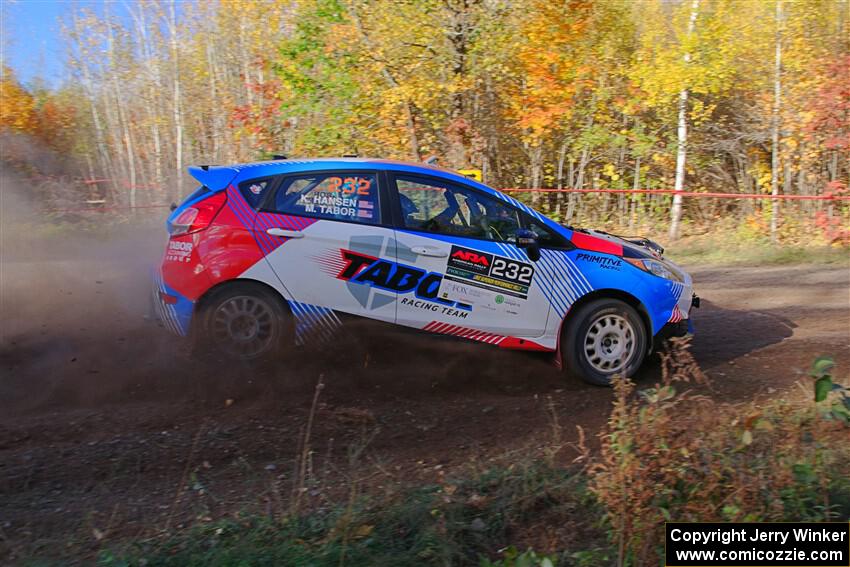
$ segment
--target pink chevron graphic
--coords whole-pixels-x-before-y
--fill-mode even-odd
[[[235,185],[229,185],[227,189],[227,204],[244,227],[251,231],[263,255],[267,255],[286,242],[290,238],[271,236],[266,231],[270,228],[280,228],[288,230],[299,231],[303,230],[315,223],[318,219],[299,217],[290,215],[262,212],[258,213],[248,205]]]
[[[321,270],[328,275],[334,277],[338,277],[340,273],[344,270],[346,263],[341,256],[340,251],[328,250],[323,253],[324,254],[315,255],[311,257],[320,267]]]
[[[440,334],[450,335],[495,345],[502,343],[507,337],[500,335],[479,331],[474,329],[433,321],[425,326],[423,330]]]
[[[684,318],[682,313],[677,304],[673,309],[670,318],[668,322],[673,323],[677,323],[683,320]]]
[[[281,228],[286,230],[301,231],[318,221],[318,219],[299,217],[290,215],[262,212],[258,212],[255,218],[254,225],[254,230],[255,234],[266,234],[266,231],[271,228]],[[265,254],[269,254],[290,239],[284,237],[268,236],[271,242],[269,246],[264,250]]]

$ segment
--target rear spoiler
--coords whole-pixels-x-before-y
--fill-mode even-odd
[[[238,171],[232,168],[223,166],[188,166],[188,173],[202,185],[213,191],[219,191],[225,189],[236,176]]]

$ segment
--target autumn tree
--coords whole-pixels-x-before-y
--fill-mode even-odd
[[[62,23],[70,81],[52,90],[26,90],[4,68],[0,101],[3,128],[37,133],[77,156],[110,201],[139,206],[168,204],[193,187],[183,169],[189,163],[227,163],[265,158],[276,153],[306,156],[356,154],[418,160],[434,155],[443,166],[480,168],[487,183],[501,187],[608,189],[675,188],[671,211],[669,197],[533,194],[529,201],[549,214],[569,222],[627,223],[630,228],[669,223],[671,237],[679,234],[685,221],[713,218],[732,212],[760,224],[768,209],[755,202],[683,200],[683,190],[813,195],[824,192],[827,183],[848,181],[847,148],[842,143],[842,66],[850,54],[850,2],[829,0],[677,0],[545,1],[437,0],[298,0],[185,2],[144,0],[128,4],[111,4],[101,14],[79,7]],[[773,233],[779,238],[790,215],[773,206]],[[806,202],[801,206],[811,215],[817,206]]]
[[[5,65],[1,67],[2,73],[0,77],[0,127],[18,132],[33,132],[37,126],[35,119],[35,101],[32,95],[28,92],[18,83],[12,70]]]

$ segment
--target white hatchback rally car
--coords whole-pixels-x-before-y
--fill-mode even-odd
[[[621,238],[601,232],[563,226],[511,197],[454,172],[425,165],[384,160],[353,158],[285,160],[227,166],[190,167],[189,171],[201,186],[168,217],[169,242],[155,279],[154,307],[165,326],[176,334],[190,336],[231,357],[247,360],[272,357],[288,346],[329,340],[348,317],[360,317],[484,343],[501,348],[551,352],[568,372],[595,384],[607,385],[615,374],[633,375],[660,339],[689,331],[691,306],[698,305],[689,274],[662,256],[663,249],[647,239]]]

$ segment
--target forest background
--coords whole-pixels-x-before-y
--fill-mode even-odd
[[[340,0],[179,2],[159,0],[72,7],[59,22],[63,81],[35,79],[22,85],[13,68],[3,65],[0,99],[3,159],[27,173],[38,204],[57,212],[118,207],[122,212],[159,210],[195,189],[184,170],[190,164],[223,164],[269,158],[275,154],[313,157],[352,154],[419,161],[434,155],[443,167],[481,169],[485,183],[501,189],[555,189],[514,194],[561,221],[613,228],[666,232],[671,238],[694,231],[727,228],[743,238],[840,243],[850,239],[850,203],[834,198],[847,195],[850,173],[850,0],[460,0],[354,1]],[[780,199],[682,199],[671,194],[621,193],[602,190],[676,190],[687,194],[778,195]],[[33,145],[50,153],[51,160],[33,159]],[[601,191],[576,194],[563,189]]]

